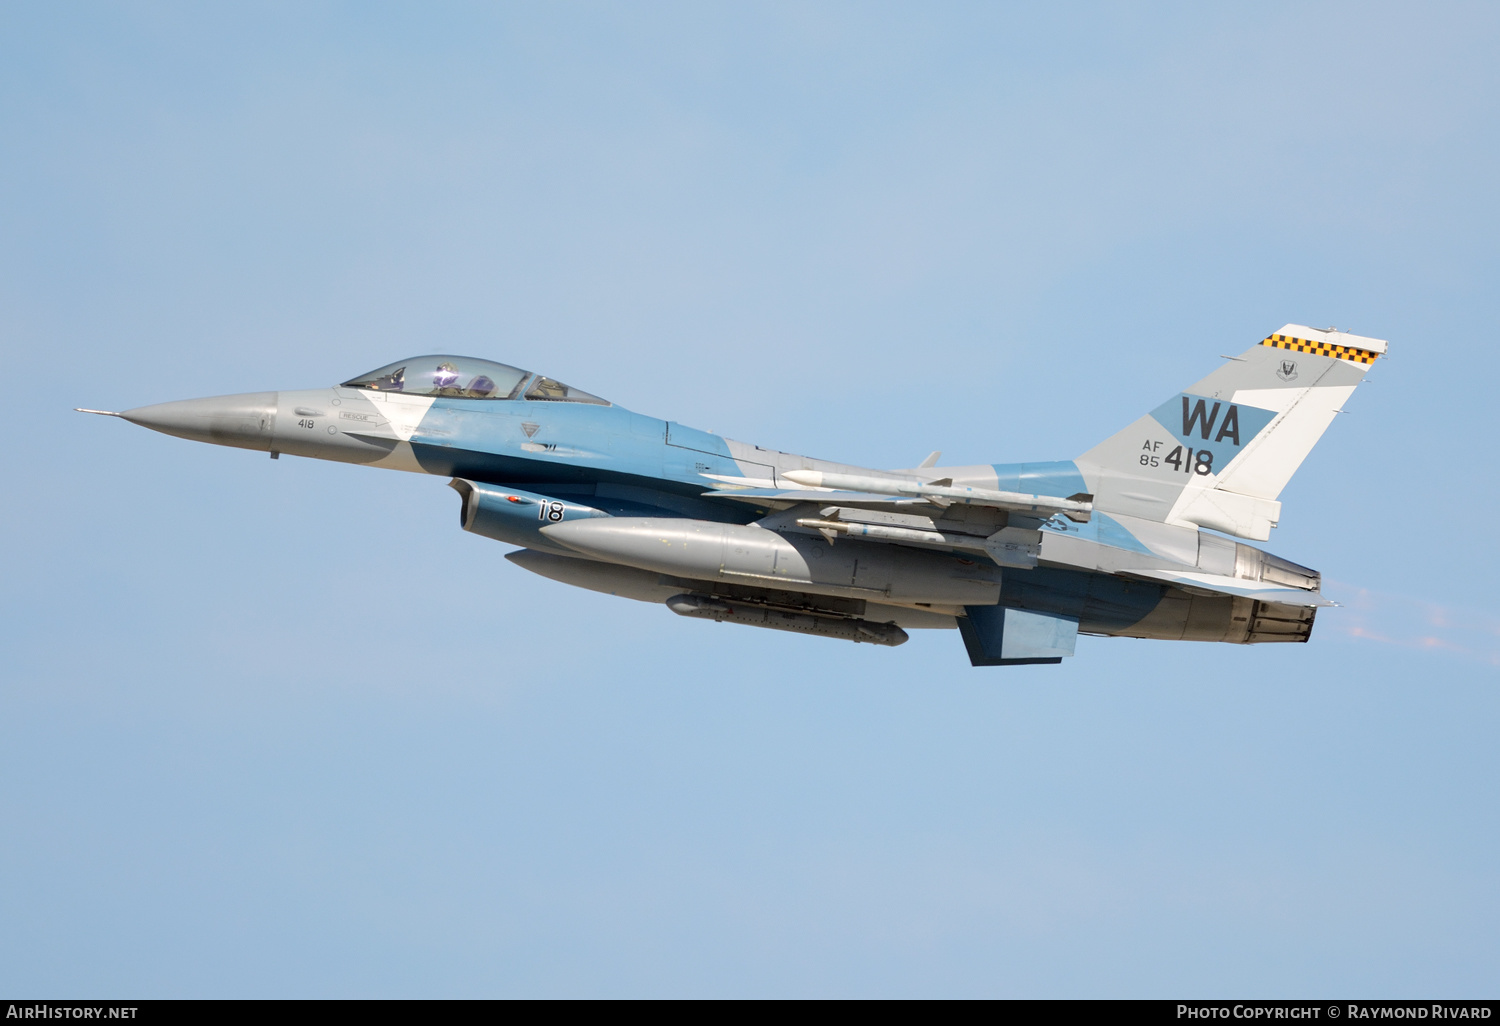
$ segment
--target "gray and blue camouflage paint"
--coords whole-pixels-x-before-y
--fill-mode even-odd
[[[133,423],[198,441],[446,477],[462,497],[462,528],[522,548],[506,557],[526,569],[568,584],[665,605],[682,615],[890,645],[906,641],[905,629],[958,627],[975,666],[1057,662],[1073,653],[1077,633],[1239,643],[1307,641],[1321,597],[1319,574],[1243,542],[1266,540],[1281,515],[1279,494],[1386,345],[1385,341],[1289,324],[1073,461],[871,470],[765,449],[631,411],[550,378],[491,361],[444,355],[409,358],[331,388],[249,394],[157,404],[117,414]]]

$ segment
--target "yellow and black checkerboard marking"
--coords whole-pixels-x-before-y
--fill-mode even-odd
[[[1378,358],[1379,353],[1354,347],[1348,347],[1301,339],[1285,335],[1272,335],[1262,341],[1263,345],[1347,360],[1354,363],[1369,364]]]

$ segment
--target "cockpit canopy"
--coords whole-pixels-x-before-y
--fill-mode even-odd
[[[477,399],[563,401],[610,405],[607,401],[549,378],[503,364],[475,358],[443,355],[431,355],[411,358],[388,365],[343,383],[344,387],[404,393],[409,395]]]

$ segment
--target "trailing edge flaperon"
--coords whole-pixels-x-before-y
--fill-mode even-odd
[[[1237,540],[1265,541],[1280,517],[1279,494],[1386,345],[1386,341],[1290,324],[1073,461],[940,467],[935,453],[912,470],[870,470],[773,451],[635,413],[544,376],[485,360],[439,355],[405,359],[329,389],[256,393],[165,403],[112,414],[157,431],[216,444],[441,475],[461,494],[463,529],[520,547],[506,557],[527,570],[579,587],[661,604],[679,615],[887,645],[904,643],[907,629],[958,627],[973,665],[1056,663],[1073,654],[1078,634],[1241,643],[1307,641],[1321,597],[1320,574]]]

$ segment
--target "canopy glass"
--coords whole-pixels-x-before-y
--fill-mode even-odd
[[[345,382],[343,387],[402,393],[410,395],[473,399],[509,400],[521,396],[523,387],[532,377],[530,372],[496,362],[473,358],[445,355],[427,355],[396,362]],[[525,392],[524,399],[575,402],[609,405],[607,401],[549,378],[537,376]]]

